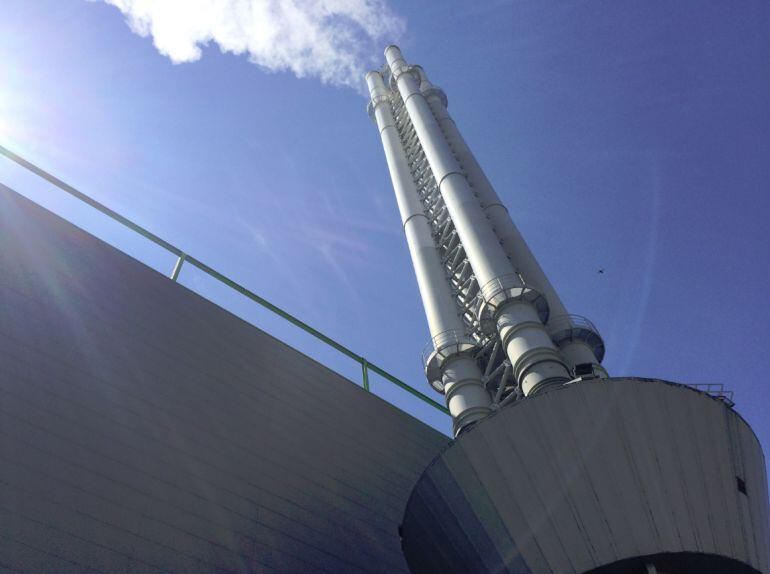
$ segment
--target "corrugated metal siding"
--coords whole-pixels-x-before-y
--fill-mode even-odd
[[[412,495],[403,525],[405,552],[412,565],[427,565],[426,556],[439,556],[438,547],[445,549],[442,560],[416,572],[446,572],[581,573],[626,559],[666,553],[670,564],[690,564],[690,571],[703,571],[697,554],[721,556],[750,566],[756,571],[768,573],[769,512],[764,457],[755,435],[744,421],[724,403],[682,385],[627,379],[578,383],[514,404],[471,429],[429,466]],[[738,573],[739,563],[726,561],[708,571]],[[478,568],[478,553],[501,558],[494,564]],[[738,490],[736,476],[746,481],[747,495]],[[628,561],[626,571],[635,572],[639,564]],[[496,556],[484,549],[494,545]]]
[[[86,571],[86,566],[102,572],[406,572],[397,532],[407,497],[420,472],[448,439],[257,329],[12,192],[0,190],[0,566],[32,571]]]

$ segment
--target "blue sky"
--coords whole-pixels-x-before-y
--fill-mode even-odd
[[[130,28],[116,7],[80,0],[4,0],[0,14],[0,142],[245,285],[429,394],[418,357],[428,335],[377,131],[367,116],[356,73],[381,60],[383,47],[393,40],[448,93],[450,110],[570,311],[590,317],[606,338],[606,367],[612,375],[658,377],[685,383],[723,383],[735,392],[736,407],[770,449],[770,303],[770,65],[770,4],[764,1],[392,2],[374,7],[358,0],[337,0],[341,15],[293,20],[272,14],[262,33],[276,33],[271,43],[249,37],[252,32],[220,26],[212,35],[226,48],[247,53],[223,53],[215,40],[201,47],[198,61],[176,64]],[[170,272],[174,259],[2,159],[0,180],[163,272]],[[358,368],[191,269],[183,271],[180,282],[357,380]],[[155,41],[171,56],[184,59],[211,19],[210,14],[189,23],[166,14]],[[374,377],[374,391],[447,432],[448,421]],[[323,45],[314,53],[295,32],[297,20]]]

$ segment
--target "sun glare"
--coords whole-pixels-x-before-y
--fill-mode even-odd
[[[5,86],[0,89],[0,143],[3,145],[13,145],[14,142],[19,142],[23,137],[22,128],[23,124],[21,120],[23,101],[20,90],[15,88],[12,76],[10,81],[4,80]],[[7,78],[8,74],[3,73],[2,76]]]

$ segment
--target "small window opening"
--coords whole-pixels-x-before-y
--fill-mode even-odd
[[[738,490],[745,495],[747,495],[746,485],[745,481],[741,478],[736,476],[737,486]]]
[[[593,363],[583,363],[581,364],[577,364],[574,369],[576,377],[592,375],[593,373]]]

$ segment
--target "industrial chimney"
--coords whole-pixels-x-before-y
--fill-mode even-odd
[[[763,454],[756,437],[725,396],[659,380],[635,378],[610,378],[602,365],[605,343],[589,319],[569,314],[449,115],[445,93],[430,82],[421,67],[408,64],[397,46],[385,49],[386,66],[365,76],[371,97],[369,111],[379,130],[431,336],[423,356],[428,382],[444,396],[453,419],[456,441],[427,467],[411,494],[402,525],[402,547],[413,573],[652,573],[726,572],[768,574],[768,493]]]

